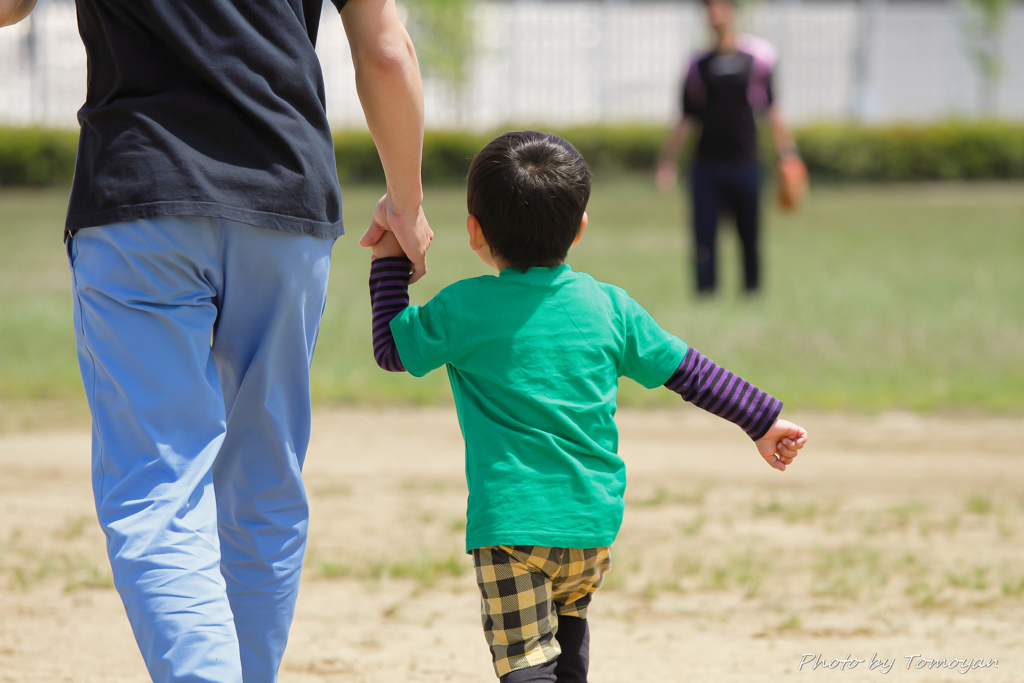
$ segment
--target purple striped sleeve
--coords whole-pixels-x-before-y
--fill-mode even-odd
[[[376,362],[382,369],[393,372],[404,372],[405,368],[401,361],[390,327],[391,320],[409,306],[408,282],[409,284],[411,261],[404,257],[377,258],[371,262],[369,285],[372,311],[373,349]]]
[[[691,347],[678,368],[665,384],[667,388],[677,393],[686,401],[738,425],[754,440],[761,439],[776,421],[783,407],[783,403],[708,359]]]

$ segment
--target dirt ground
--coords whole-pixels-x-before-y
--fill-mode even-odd
[[[739,429],[683,405],[679,410],[620,414],[621,448],[629,474],[626,520],[613,552],[614,568],[592,606],[592,683],[675,681],[709,682],[840,681],[1024,681],[1024,463],[1019,455],[1024,418],[892,415],[795,415],[810,430],[810,445],[786,474],[768,469]],[[292,634],[280,677],[282,683],[495,681],[479,623],[477,594],[469,560],[462,552],[465,494],[461,439],[452,409],[342,410],[317,413],[306,468],[312,515],[308,559]],[[111,587],[102,538],[93,516],[88,470],[89,434],[76,431],[0,434],[0,681],[148,681],[117,594]],[[989,665],[964,672],[920,662],[955,658]],[[826,666],[836,659],[867,660],[841,670],[800,662],[820,654]]]

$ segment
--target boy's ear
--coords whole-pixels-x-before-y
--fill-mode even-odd
[[[483,248],[488,247],[487,242],[479,222],[472,213],[467,216],[467,230],[470,240],[470,246],[473,251],[478,251]]]
[[[584,232],[588,224],[589,220],[588,216],[586,212],[584,212],[581,221],[577,234],[572,243],[573,246],[578,243],[582,238]]]

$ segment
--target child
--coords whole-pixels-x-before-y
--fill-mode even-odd
[[[769,465],[783,471],[806,441],[806,430],[778,418],[782,403],[711,362],[678,338],[666,332],[624,290],[576,272],[563,262],[570,246],[580,240],[586,227],[591,174],[579,151],[558,136],[528,131],[507,133],[490,142],[474,159],[468,176],[469,242],[476,255],[500,274],[455,282],[423,306],[408,306],[409,263],[391,232],[374,245],[370,279],[375,359],[382,368],[420,376],[446,365],[466,446],[466,471],[469,489],[466,549],[473,554],[482,600],[483,625],[500,683],[537,681],[586,682],[589,643],[586,609],[610,564],[609,548],[621,524],[625,483],[624,462],[617,456],[616,397],[618,378],[624,375],[651,389],[663,384],[686,399],[743,427]]]

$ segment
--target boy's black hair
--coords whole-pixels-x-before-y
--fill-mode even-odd
[[[467,178],[467,209],[479,222],[492,253],[510,266],[522,270],[537,266],[551,267],[562,263],[578,231],[589,199],[591,183],[590,170],[582,156],[570,143],[556,135],[531,131],[516,131],[500,135],[483,148],[473,160]]]

